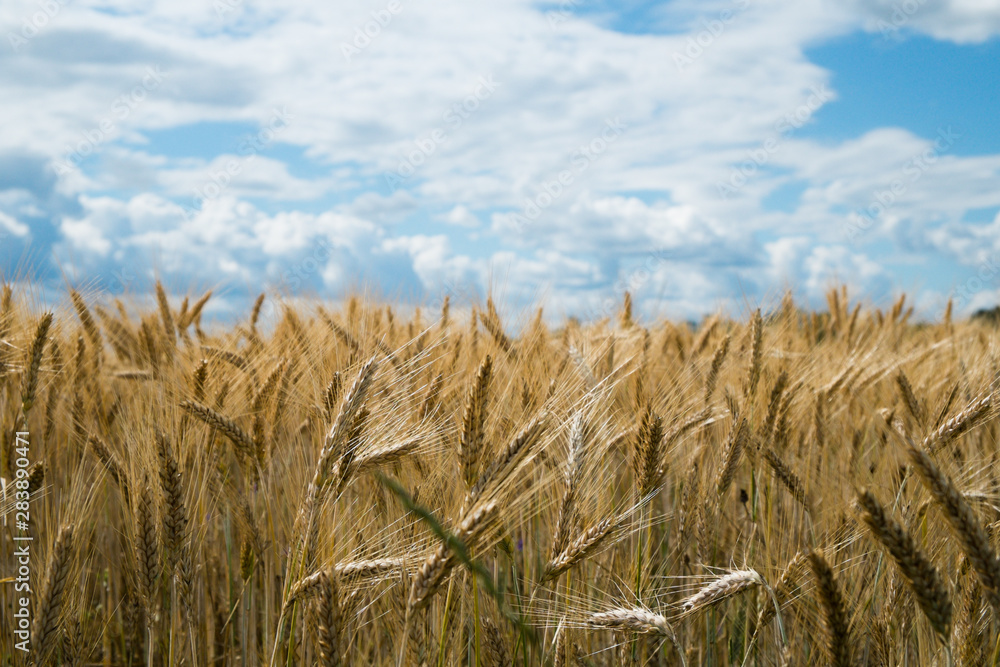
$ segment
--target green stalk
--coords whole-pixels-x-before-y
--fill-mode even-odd
[[[174,665],[174,629],[176,613],[176,582],[174,578],[171,578],[171,597],[170,612],[169,627],[168,656],[169,660],[168,664]]]
[[[441,631],[439,639],[438,667],[443,667],[444,663],[445,649],[445,644],[449,622],[450,615],[449,613],[453,590],[454,577],[450,577],[447,592]]]
[[[478,592],[477,579],[474,575],[472,579],[473,605],[474,609],[474,643],[476,662],[477,666],[481,664],[480,645],[480,623],[478,597]]]
[[[251,605],[252,587],[251,590],[244,598],[244,612],[241,625],[242,625],[241,638],[241,663],[243,667],[247,666],[248,640],[249,629],[248,629],[250,609]],[[247,583],[248,587],[252,582],[252,574],[250,579]]]

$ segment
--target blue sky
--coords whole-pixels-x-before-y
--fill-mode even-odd
[[[842,280],[856,297],[882,305],[905,289],[924,317],[937,317],[950,296],[962,314],[1000,302],[1000,136],[995,119],[1000,99],[1000,6],[985,0],[722,0],[718,2],[498,2],[482,6],[443,0],[365,0],[354,2],[247,0],[11,0],[0,5],[0,120],[0,278],[17,279],[27,271],[52,290],[69,283],[107,292],[143,292],[158,275],[174,290],[217,288],[216,316],[240,312],[260,289],[337,298],[358,287],[431,305],[448,293],[457,301],[493,290],[510,311],[541,301],[552,316],[606,317],[628,288],[644,317],[694,318],[719,308],[738,314],[751,305],[772,303],[790,286],[801,300],[821,308],[825,289]]]

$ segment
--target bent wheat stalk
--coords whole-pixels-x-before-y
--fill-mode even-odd
[[[947,643],[950,636],[952,617],[952,603],[951,598],[939,572],[918,547],[912,537],[889,515],[871,492],[866,489],[859,492],[858,501],[864,512],[863,518],[875,536],[890,552],[904,576],[925,615],[940,638]]]

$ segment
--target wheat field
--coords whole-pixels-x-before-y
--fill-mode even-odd
[[[168,295],[158,283],[155,295],[127,303],[70,291],[55,312],[43,312],[30,292],[5,287],[0,298],[0,465],[5,523],[0,532],[0,652],[4,665],[592,665],[984,665],[1000,661],[1000,585],[997,421],[1000,351],[995,327],[971,321],[914,322],[904,296],[885,311],[850,300],[845,288],[831,289],[825,313],[802,311],[790,296],[737,320],[715,315],[698,324],[637,321],[627,293],[615,318],[550,326],[541,309],[519,318],[485,305],[427,312],[356,295],[337,306],[261,294],[252,311],[226,326],[203,324],[201,314],[212,295]],[[18,547],[30,544],[30,651],[19,649]],[[26,528],[14,521],[18,509],[31,515]]]

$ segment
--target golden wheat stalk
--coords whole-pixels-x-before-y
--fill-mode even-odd
[[[163,329],[167,339],[172,345],[176,340],[177,333],[174,320],[167,296],[166,292],[161,282],[157,280],[155,286],[156,293]]]
[[[414,576],[408,600],[408,616],[414,611],[426,606],[450,573],[458,559],[450,544],[443,543],[430,552]],[[454,536],[464,547],[466,553],[470,555],[475,546],[476,540],[486,528],[487,524],[491,521],[498,507],[497,502],[491,502],[475,508],[466,515]]]
[[[333,471],[334,463],[346,448],[349,454],[353,451],[348,447],[351,433],[357,427],[357,419],[373,383],[378,364],[377,359],[373,357],[362,366],[354,383],[344,398],[339,412],[324,440],[324,444],[319,456],[304,498],[296,515],[293,534],[296,541],[295,558],[290,558],[287,567],[289,572],[295,573],[306,563],[299,560],[304,557],[307,561],[315,540],[315,534],[318,529],[315,518],[321,492],[329,476]],[[343,483],[343,475],[337,482],[338,487]],[[346,468],[341,474],[347,475]]]
[[[543,570],[541,581],[545,582],[556,578],[580,562],[590,557],[600,549],[608,536],[623,522],[627,515],[611,516],[591,526],[582,532],[572,541],[567,545],[565,549],[546,564]]]
[[[74,289],[70,289],[69,294],[74,307],[87,335],[96,351],[101,349],[103,342],[99,328],[82,296]]]
[[[768,438],[772,437],[774,427],[777,421],[783,395],[788,384],[788,376],[787,371],[783,370],[775,381],[768,402],[768,408],[765,419],[758,432],[762,438]]]
[[[922,443],[924,448],[931,454],[963,434],[982,424],[994,415],[994,394],[990,393],[973,401],[964,409],[942,424],[933,432],[926,437]]]
[[[504,331],[498,314],[491,298],[487,299],[487,311],[486,315],[480,314],[480,320],[484,326],[504,353],[511,357],[515,356],[514,344]]]
[[[567,459],[565,465],[564,478],[566,487],[563,496],[557,521],[550,553],[551,559],[563,551],[568,540],[569,535],[576,525],[578,520],[577,494],[584,463],[584,453],[591,434],[589,426],[583,413],[576,412],[570,422],[569,443]]]
[[[534,417],[510,442],[506,448],[502,449],[490,464],[479,476],[478,480],[469,493],[466,505],[474,503],[492,487],[497,488],[510,477],[510,476],[528,456],[545,431],[547,414],[542,413]]]
[[[709,371],[706,377],[705,384],[704,401],[707,405],[714,394],[720,372],[728,352],[731,340],[731,336],[728,333],[720,342],[716,348],[711,361]]]
[[[996,613],[1000,614],[1000,564],[980,521],[971,507],[952,481],[932,460],[925,450],[918,448],[897,419],[890,431],[896,435],[905,446],[912,465],[942,510],[970,563],[977,574],[987,596]]]
[[[863,517],[875,537],[887,548],[900,569],[923,612],[941,639],[946,642],[950,638],[952,615],[952,604],[950,595],[938,570],[918,547],[907,531],[889,515],[871,492],[865,489],[858,493],[858,502],[864,510]]]
[[[486,664],[492,667],[508,667],[512,664],[507,642],[498,626],[489,618],[484,617],[482,622],[485,638],[484,645],[486,657]]]
[[[114,482],[119,488],[124,498],[128,501],[129,495],[128,481],[123,469],[116,456],[111,452],[106,444],[98,436],[91,434],[88,438],[87,442],[90,448],[101,462]]]
[[[851,667],[851,635],[848,612],[840,588],[833,571],[822,551],[813,550],[808,557],[817,585],[817,595],[823,608],[827,640],[827,648],[830,660],[834,667]]]
[[[796,581],[802,567],[808,559],[805,552],[799,551],[788,562],[780,575],[773,589],[774,597],[778,608],[790,601]],[[776,605],[763,605],[759,616],[758,625],[763,626],[769,624],[776,614],[777,610]]]
[[[459,442],[459,456],[462,472],[468,488],[472,488],[477,481],[483,448],[484,430],[492,369],[492,359],[488,354],[480,364],[467,398],[463,416],[461,436]]]
[[[316,613],[317,625],[316,629],[321,667],[336,667],[342,663],[341,636],[342,626],[341,603],[339,590],[337,582],[337,576],[324,572],[319,592]]]
[[[683,599],[680,603],[681,609],[688,614],[696,612],[742,592],[752,587],[766,585],[761,575],[752,569],[732,571],[711,581],[695,593]]]
[[[912,388],[908,378],[901,368],[895,377],[899,390],[907,409],[918,424],[922,424],[924,419],[924,411]]]
[[[762,360],[762,345],[763,323],[760,309],[758,307],[753,314],[749,333],[751,346],[751,358],[747,373],[747,377],[744,386],[744,398],[748,400],[752,398],[755,392],[761,374]]]
[[[49,331],[53,321],[53,313],[46,313],[39,320],[32,343],[29,349],[26,368],[21,387],[21,396],[22,412],[26,419],[34,403],[37,389],[41,362]]]
[[[201,349],[204,353],[221,360],[243,371],[250,371],[250,365],[248,361],[243,355],[219,348],[207,345],[202,345]]]
[[[35,620],[32,632],[32,642],[37,648],[39,662],[55,648],[55,643],[61,624],[61,614],[64,602],[64,594],[72,565],[73,557],[74,528],[72,524],[64,524],[59,531],[52,550],[47,560],[46,571],[35,608]]]
[[[159,474],[163,499],[162,521],[164,544],[167,556],[167,570],[172,570],[186,533],[187,525],[187,514],[184,502],[180,470],[172,452],[170,440],[165,433],[157,429],[155,435],[157,456],[159,461]]]
[[[212,408],[195,401],[186,400],[180,403],[181,408],[207,425],[217,430],[224,435],[232,442],[238,452],[252,460],[256,460],[256,448],[253,438],[247,433],[234,421]]]
[[[639,498],[643,498],[654,488],[659,485],[660,477],[658,473],[661,469],[661,447],[663,436],[662,418],[654,412],[651,404],[647,404],[641,416],[639,427],[633,444],[631,464],[635,483]]]
[[[811,501],[807,493],[803,482],[781,458],[770,448],[765,448],[762,453],[764,459],[772,469],[776,477],[792,496],[797,501],[809,512],[812,508]]]
[[[400,442],[380,447],[356,457],[353,461],[353,473],[357,474],[388,465],[399,462],[417,451],[424,439],[422,436],[414,436]]]
[[[350,561],[338,563],[334,566],[334,570],[341,579],[347,582],[366,579],[381,576],[385,574],[404,570],[408,564],[404,558],[381,558],[375,559]]]
[[[749,436],[749,427],[745,418],[741,416],[734,416],[735,422],[731,428],[723,456],[723,461],[718,473],[716,484],[716,490],[719,497],[725,495],[735,477],[745,447]]]
[[[653,634],[665,637],[671,636],[673,632],[666,617],[641,608],[617,608],[609,611],[594,613],[587,620],[587,624],[593,628],[619,630],[641,634]]]

